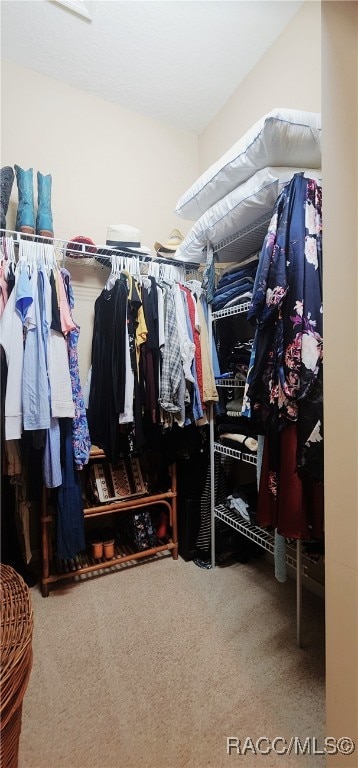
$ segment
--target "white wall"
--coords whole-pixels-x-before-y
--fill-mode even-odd
[[[275,42],[260,60],[199,137],[199,164],[201,173],[214,162],[258,120],[267,112],[276,107],[286,107],[320,112],[321,108],[321,32],[320,3],[316,0],[307,0]]]
[[[2,60],[1,166],[18,164],[25,169],[33,167],[36,199],[36,172],[51,173],[53,178],[52,201],[55,235],[66,240],[80,234],[89,236],[98,244],[105,243],[108,224],[124,223],[140,228],[142,243],[152,248],[155,241],[164,242],[173,227],[178,227],[185,235],[190,225],[172,214],[178,198],[198,174],[198,138],[193,134],[170,127],[10,62]],[[107,272],[89,267],[76,268],[71,265],[76,301],[75,318],[81,327],[79,350],[81,378],[85,378],[90,358],[94,301],[103,286]],[[7,220],[7,227],[14,230],[17,204],[17,189],[15,180]]]
[[[324,300],[325,375],[324,384],[325,427],[325,479],[326,662],[327,734],[338,738],[346,735],[356,742],[354,754],[332,756],[328,761],[330,768],[356,768],[358,764],[358,659],[357,654],[358,632],[358,516],[357,456],[358,452],[358,318],[357,307],[358,285],[358,234],[357,221],[358,199],[358,2],[322,2],[323,84],[322,92],[323,146]]]
[[[55,236],[66,238],[81,234],[89,235],[97,243],[105,243],[108,224],[125,223],[140,228],[143,243],[152,247],[156,240],[166,239],[172,228],[179,225],[185,235],[188,226],[172,214],[179,196],[198,173],[198,140],[194,134],[169,127],[119,106],[4,60],[2,64],[2,125],[1,166],[17,164],[26,169],[30,167],[53,176],[53,205]],[[13,223],[16,210],[16,183],[11,197],[14,203],[9,212],[8,226]]]

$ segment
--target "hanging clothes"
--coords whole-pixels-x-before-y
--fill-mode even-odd
[[[9,265],[9,270],[7,276],[7,290],[8,298],[9,298],[15,286],[15,264],[11,262]]]
[[[258,431],[267,434],[260,490],[266,485],[270,490],[271,504],[280,505],[280,511],[275,509],[268,523],[264,511],[264,502],[259,503],[261,524],[271,524],[274,519],[279,533],[295,537],[309,534],[308,518],[297,520],[306,504],[297,507],[297,514],[290,510],[289,495],[281,493],[284,477],[292,476],[291,491],[296,480],[301,483],[299,472],[318,482],[323,482],[323,349],[322,268],[322,228],[321,213],[322,191],[315,181],[306,178],[301,174],[296,174],[278,197],[262,250],[248,319],[256,323],[256,332],[246,387],[251,416],[258,425]],[[247,413],[247,401],[242,412]]]
[[[120,449],[119,438],[119,415],[123,413],[125,402],[126,348],[127,297],[128,292],[126,279],[123,275],[110,290],[103,290],[95,303],[95,311],[92,350],[92,369],[88,411],[87,415],[90,434],[92,443],[98,446],[104,450],[109,460],[114,463],[118,461]]]
[[[131,265],[115,256],[112,266],[112,271],[105,288],[95,305],[95,319],[92,346],[92,364],[85,388],[88,395],[88,420],[92,443],[102,447],[113,463],[122,455],[134,455],[155,440],[155,432],[173,426],[174,422],[181,426],[203,419],[205,398],[204,379],[208,377],[217,398],[209,356],[206,321],[193,291],[174,280],[172,275],[166,279],[162,266],[154,271],[154,264],[148,275],[139,276],[139,265]],[[207,348],[204,354],[205,338]]]
[[[196,542],[198,549],[208,552],[210,548],[211,536],[211,473],[210,466],[208,466],[205,486],[200,501],[200,515],[201,519],[199,531]],[[227,480],[224,469],[225,464],[227,466],[231,460],[227,457],[222,458],[217,454],[214,455],[214,480],[216,504],[225,503],[229,492]]]
[[[133,413],[132,424],[128,423],[126,431],[121,430],[121,437],[122,449],[125,454],[132,456],[136,455],[143,448],[145,441],[142,413],[142,404],[139,378],[141,349],[147,338],[148,332],[142,304],[142,289],[138,282],[129,274],[125,273],[129,283],[129,292],[127,308],[127,322],[129,349],[130,368],[126,367],[125,382],[125,404],[129,395],[128,388],[133,386],[133,401],[132,405]],[[128,358],[128,351],[126,351],[126,361]]]
[[[72,442],[75,465],[78,470],[82,469],[84,465],[88,463],[91,446],[91,442],[80,378],[78,355],[77,349],[80,331],[80,327],[75,324],[69,330],[66,336],[72,395],[75,411],[72,421]],[[63,282],[68,308],[72,323],[73,321],[71,313],[74,307],[74,302],[73,291],[70,278],[70,273],[64,269],[60,269],[60,281]]]
[[[164,300],[165,308],[165,344],[163,352],[161,386],[159,402],[162,408],[169,413],[180,415],[183,422],[185,418],[184,401],[184,397],[185,385],[180,346],[178,328],[176,319],[175,300],[172,292],[169,286],[164,286],[165,290]]]
[[[257,514],[258,523],[264,527],[272,526],[277,529],[278,533],[287,538],[310,539],[322,539],[324,534],[324,489],[321,483],[314,482],[308,474],[299,474],[297,463],[298,433],[296,424],[291,424],[279,433],[279,462],[277,474],[273,476],[270,466],[270,447],[269,440],[265,439],[265,443],[259,491]]]
[[[8,299],[8,287],[7,282],[4,275],[4,267],[0,264],[0,317],[1,317]]]
[[[182,286],[182,290],[184,290],[187,296],[191,324],[192,326],[193,338],[195,349],[195,368],[197,384],[199,392],[199,396],[202,408],[205,408],[204,402],[203,381],[203,376],[202,357],[200,339],[200,323],[198,313],[197,300],[193,291],[185,286]]]
[[[248,396],[251,401],[251,408],[269,428],[269,433],[274,438],[278,431],[292,421],[300,421],[300,444],[298,448],[298,465],[310,471],[310,458],[305,442],[321,442],[319,431],[322,424],[322,373],[323,343],[321,205],[321,189],[315,181],[307,179],[301,174],[296,174],[278,198],[263,248],[256,279],[253,299],[247,319],[256,321],[257,327],[255,361],[248,379]],[[305,423],[304,429],[300,417],[301,403],[308,399],[312,407],[309,420],[304,407]],[[312,474],[322,477],[323,465],[322,469],[311,467]]]
[[[195,347],[194,338],[195,310],[191,295],[188,296],[184,287],[180,285],[180,289],[185,310],[187,329],[189,339],[193,346],[193,356],[190,370],[192,378],[192,385],[188,385],[190,396],[190,403],[187,412],[186,425],[193,421],[197,422],[203,418],[203,410],[198,383],[196,367]]]
[[[58,488],[62,483],[62,474],[60,452],[60,430],[59,419],[51,417],[50,422],[50,426],[46,433],[45,443],[43,457],[43,475],[44,485],[48,488]]]
[[[218,402],[219,398],[215,382],[213,370],[211,363],[210,349],[209,344],[208,331],[204,312],[206,307],[203,295],[197,302],[198,313],[200,325],[200,339],[203,377],[203,392],[204,402]]]
[[[21,318],[16,309],[15,303],[16,291],[16,281],[17,273],[15,280],[15,288],[11,293],[9,297],[0,320],[0,342],[5,352],[8,369],[5,403],[5,440],[21,439],[22,427],[22,395],[23,361],[24,350],[23,343],[23,327]]]
[[[59,558],[72,558],[85,548],[84,515],[83,510],[82,491],[78,473],[75,469],[72,446],[72,427],[70,419],[60,419],[61,448],[62,484],[58,489],[56,526],[57,538],[57,554]]]
[[[49,309],[45,294],[45,282],[47,278],[42,270],[33,265],[29,288],[31,303],[22,319],[26,334],[25,338],[22,387],[23,421],[25,430],[47,430],[50,426],[50,398],[47,357]]]
[[[160,362],[159,339],[159,327],[158,296],[154,277],[150,276],[147,278],[149,285],[144,284],[142,288],[142,298],[144,315],[147,328],[147,337],[145,342],[141,347],[142,373],[142,382],[144,386],[143,398],[144,412],[151,423],[156,424],[159,420],[159,409],[158,405],[159,395],[159,376]]]
[[[2,464],[3,474],[13,476],[21,473],[20,440],[5,440],[5,397],[6,393],[8,372],[5,352],[4,348],[0,345],[0,360],[1,382],[0,386],[1,400],[1,422],[2,448]],[[0,318],[1,318],[7,302],[8,297],[7,286],[7,282],[4,275],[4,267],[0,265]]]

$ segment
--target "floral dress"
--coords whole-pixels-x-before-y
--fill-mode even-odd
[[[72,421],[72,444],[74,460],[75,465],[78,470],[82,469],[84,465],[88,463],[91,446],[91,442],[87,420],[86,412],[80,379],[77,347],[79,336],[79,327],[77,326],[66,334],[73,402],[75,406],[75,416]],[[70,311],[74,309],[74,300],[72,287],[69,272],[64,269],[60,270],[64,284]]]
[[[322,368],[323,352],[322,265],[322,226],[321,213],[322,191],[316,182],[296,173],[289,184],[285,186],[277,200],[261,253],[248,319],[256,324],[256,333],[246,387],[246,411],[249,402],[251,415],[258,425],[258,430],[268,435],[269,455],[269,484],[272,494],[276,496],[280,461],[280,432],[293,423],[297,423],[297,468],[306,472],[316,481],[323,482],[323,372]]]

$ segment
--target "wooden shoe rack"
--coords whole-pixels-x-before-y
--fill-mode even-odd
[[[90,549],[80,553],[74,559],[61,561],[54,557],[52,545],[52,531],[55,517],[49,505],[49,491],[45,487],[43,490],[41,516],[41,538],[42,560],[41,589],[43,597],[48,597],[50,587],[57,582],[70,579],[79,581],[88,574],[99,572],[106,573],[119,569],[126,564],[132,564],[136,561],[145,561],[168,550],[175,561],[178,557],[176,465],[172,464],[170,468],[170,475],[171,481],[170,488],[165,492],[152,495],[145,495],[113,503],[103,504],[83,509],[85,519],[104,516],[109,514],[133,511],[160,505],[169,513],[170,537],[164,542],[159,541],[156,547],[140,551],[134,551],[126,544],[116,544],[114,557],[109,560],[102,558],[95,560],[90,553]],[[106,458],[104,452],[98,449],[92,449],[90,456],[90,461]]]

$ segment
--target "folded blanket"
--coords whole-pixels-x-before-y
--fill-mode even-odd
[[[248,451],[253,453],[257,451],[257,446],[258,444],[256,439],[242,434],[225,433],[220,435],[220,440],[224,445],[238,449],[242,448],[244,451]]]
[[[228,412],[230,411],[241,412],[241,410],[243,402],[243,398],[234,398],[236,399],[229,400],[226,405],[226,411]]]

